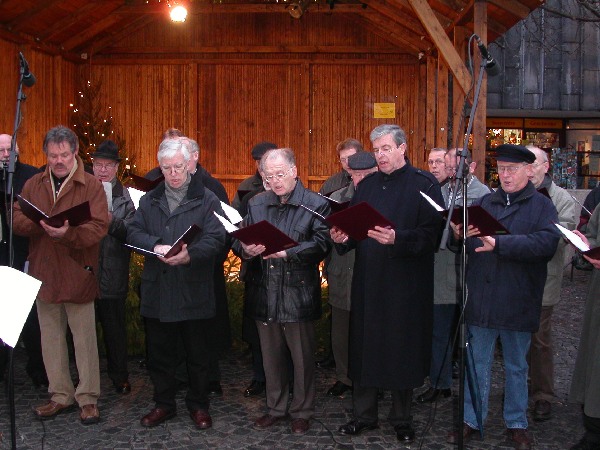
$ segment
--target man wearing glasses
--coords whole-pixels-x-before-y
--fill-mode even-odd
[[[109,227],[108,234],[101,242],[97,275],[99,282],[100,296],[96,303],[97,316],[102,326],[107,356],[107,372],[117,393],[127,394],[132,390],[128,380],[127,357],[127,340],[125,307],[129,284],[130,249],[122,245],[126,239],[127,231],[126,227],[133,217],[135,208],[128,191],[119,181],[116,176],[121,159],[118,154],[119,149],[113,140],[106,140],[99,145],[92,155],[94,176],[108,188],[109,208]]]
[[[443,217],[430,206],[419,192],[424,192],[439,203],[443,203],[439,183],[429,172],[412,167],[406,158],[407,145],[404,131],[398,125],[381,125],[372,131],[370,137],[379,171],[362,180],[351,201],[351,205],[365,201],[394,224],[393,228],[376,227],[368,232],[368,238],[357,242],[335,227],[330,232],[340,254],[356,248],[351,297],[349,356],[349,376],[353,383],[353,419],[338,429],[341,434],[355,435],[378,427],[378,388],[392,391],[392,408],[388,417],[400,442],[408,443],[414,440],[415,434],[412,426],[411,405],[413,389],[422,385],[428,373],[431,354],[432,330],[434,253],[437,248]]]
[[[548,262],[554,254],[560,237],[554,223],[558,222],[557,211],[550,199],[537,191],[529,179],[532,174],[531,164],[536,160],[535,155],[524,146],[505,144],[496,148],[497,167],[500,183],[498,190],[475,201],[474,205],[480,205],[505,227],[511,234],[473,237],[479,232],[470,225],[466,247],[468,253],[467,274],[468,300],[465,312],[467,336],[473,357],[473,366],[477,374],[478,386],[474,387],[480,392],[482,426],[487,416],[491,371],[496,341],[499,337],[502,344],[505,375],[505,388],[503,416],[509,439],[516,449],[530,449],[533,442],[527,431],[528,388],[527,383],[528,366],[526,358],[532,335],[539,327],[543,294]],[[465,389],[463,436],[465,444],[475,435],[479,427],[470,389]],[[449,442],[456,443],[458,439],[457,431],[449,436]],[[456,239],[462,234],[460,226],[453,226]]]
[[[165,256],[172,245],[193,223],[201,230],[191,243],[185,244],[180,252],[168,258],[147,255],[142,275],[140,311],[146,322],[148,368],[154,387],[154,408],[140,420],[143,427],[154,427],[175,416],[177,384],[175,374],[180,359],[176,350],[180,338],[185,350],[189,385],[185,401],[191,418],[199,429],[209,429],[213,424],[209,413],[208,380],[211,319],[215,316],[215,294],[213,273],[216,261],[225,246],[225,232],[212,211],[221,211],[218,197],[205,187],[200,177],[192,177],[189,172],[190,152],[183,139],[164,139],[156,155],[166,180],[141,198],[139,207],[128,229],[127,243]]]
[[[247,314],[256,321],[263,355],[266,383],[266,397],[268,412],[255,421],[254,428],[267,429],[291,415],[291,431],[299,435],[308,431],[315,407],[315,367],[314,354],[316,347],[314,321],[321,316],[321,287],[318,267],[331,248],[327,227],[300,204],[326,217],[330,211],[329,203],[320,196],[304,187],[298,178],[294,154],[290,148],[268,150],[261,159],[260,170],[270,189],[253,197],[248,204],[248,213],[244,220],[244,226],[266,220],[300,244],[295,247],[265,256],[265,245],[247,245],[234,240],[233,250],[247,262],[246,289]],[[288,371],[288,351],[293,363],[294,395],[288,409],[290,375]]]

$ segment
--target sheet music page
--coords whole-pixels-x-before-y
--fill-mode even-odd
[[[215,215],[223,225],[228,233],[231,233],[238,230],[239,229],[238,227],[234,225],[225,218],[217,213],[218,212],[213,212]]]
[[[0,266],[0,286],[2,286],[3,291],[0,297],[0,339],[13,348],[15,347],[29,313],[35,300],[42,283],[38,280],[26,274],[7,266]]]

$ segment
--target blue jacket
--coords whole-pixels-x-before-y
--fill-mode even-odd
[[[466,311],[466,320],[468,324],[488,328],[530,332],[536,332],[539,326],[547,263],[555,253],[560,236],[554,224],[558,222],[557,212],[550,199],[536,191],[532,183],[528,182],[525,188],[507,203],[507,193],[500,188],[495,192],[476,200],[473,204],[479,204],[502,224],[511,234],[495,236],[496,242],[494,251],[476,253],[474,249],[482,244],[478,238],[468,238],[467,243],[468,260],[467,273],[468,297]]]

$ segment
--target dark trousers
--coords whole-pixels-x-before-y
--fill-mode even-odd
[[[530,350],[528,355],[530,382],[530,394],[532,401],[545,400],[551,402],[554,400],[554,371],[553,356],[552,333],[552,320],[553,306],[543,306],[541,311],[540,324],[538,331],[532,335]]]
[[[25,347],[28,358],[26,366],[26,371],[29,376],[34,378],[47,375],[43,361],[41,346],[41,336],[36,304],[34,303],[23,327],[20,337]],[[8,366],[9,348],[0,343],[0,380]]]
[[[377,396],[378,392],[378,388],[374,387],[363,387],[354,382],[353,400],[354,418],[360,422],[374,423],[378,422],[378,401]],[[403,425],[412,425],[411,406],[413,392],[412,388],[402,390],[392,390],[392,406],[389,413],[388,418],[392,426]]]
[[[289,414],[294,419],[298,418],[309,419],[314,415],[316,390],[315,381],[315,361],[314,354],[316,347],[316,343],[314,322],[290,323],[264,323],[256,321],[263,355],[264,368],[266,379],[266,395],[268,411],[274,417],[284,417],[288,413],[289,387],[291,377],[288,360],[290,354],[293,365],[293,377],[294,395],[289,408]]]
[[[175,396],[177,391],[177,383],[175,375],[179,359],[177,351],[178,338],[182,341],[185,351],[189,385],[186,397],[186,406],[191,411],[199,409],[208,410],[209,400],[207,395],[208,373],[208,362],[209,358],[207,332],[209,320],[192,320],[176,322],[162,322],[157,319],[146,318],[146,333],[148,360],[148,368],[154,387],[154,400],[157,406],[172,410],[176,408]]]
[[[96,301],[96,311],[97,319],[102,326],[107,358],[107,370],[109,378],[116,384],[118,384],[128,381],[128,373],[127,364],[128,358],[125,309],[126,298],[113,299],[101,298]]]
[[[591,443],[600,444],[600,418],[594,417],[589,416],[583,413],[583,422],[585,430],[585,437],[584,435],[585,440]]]

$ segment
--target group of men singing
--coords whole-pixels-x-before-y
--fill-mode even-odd
[[[370,133],[371,151],[365,151],[359,141],[347,138],[336,147],[342,171],[325,182],[320,195],[302,185],[293,150],[263,141],[252,150],[258,172],[242,183],[232,204],[243,215],[242,228],[266,220],[299,244],[268,255],[263,243],[246,243],[229,236],[213,212],[224,214],[217,181],[198,164],[198,143],[178,133],[166,135],[158,148],[156,175],[165,179],[142,197],[136,210],[116,175],[120,159],[115,143],[105,143],[92,154],[94,175],[85,172],[74,132],[61,126],[49,130],[43,144],[47,167],[24,182],[21,195],[52,215],[88,200],[92,218],[82,225],[35,223],[14,203],[14,233],[29,239],[29,274],[43,281],[36,304],[51,401],[33,409],[38,418],[54,417],[78,404],[83,424],[99,422],[97,403],[100,393],[94,303],[106,302],[103,326],[118,328],[108,332],[109,373],[118,392],[129,393],[125,354],[110,338],[124,339],[124,309],[129,252],[122,242],[147,253],[141,279],[141,314],[145,319],[148,370],[154,386],[154,405],[140,423],[152,428],[177,415],[178,374],[183,366],[188,387],[185,403],[192,420],[200,430],[212,427],[208,393],[215,365],[214,332],[221,307],[222,261],[230,247],[242,260],[241,278],[245,282],[244,333],[251,342],[254,360],[253,380],[245,396],[266,392],[267,412],[253,422],[256,429],[267,429],[289,418],[292,433],[306,433],[315,411],[315,321],[321,317],[321,283],[318,265],[324,260],[332,314],[332,348],[336,366],[336,383],[327,394],[337,396],[352,390],[353,419],[339,428],[341,434],[354,435],[378,428],[378,399],[381,390],[391,391],[392,407],[388,417],[400,442],[409,444],[415,437],[411,411],[413,392],[428,376],[432,386],[416,400],[427,403],[451,395],[451,368],[457,300],[461,298],[459,250],[466,234],[468,300],[465,315],[482,402],[479,421],[467,388],[464,425],[448,437],[449,442],[472,439],[485,421],[494,349],[499,337],[505,364],[504,418],[509,438],[517,449],[531,448],[527,417],[529,369],[535,419],[549,419],[553,395],[551,329],[552,306],[558,301],[564,248],[554,222],[574,228],[576,209],[548,176],[548,155],[541,149],[504,144],[495,150],[500,187],[494,192],[477,180],[471,155],[465,155],[466,200],[455,175],[461,151],[433,148],[428,159],[430,172],[410,165],[405,132],[397,125],[379,125]],[[464,233],[460,224],[453,224],[448,250],[438,250],[444,218],[421,194],[448,208],[452,194],[457,196],[457,205],[480,205],[508,230],[508,234],[485,236],[471,224]],[[374,226],[365,239],[357,240],[342,229],[329,226],[317,217],[330,215],[332,200],[356,205],[365,201],[394,225],[389,227]],[[76,385],[71,381],[66,335],[67,323],[72,332],[79,380]],[[167,254],[178,237],[194,224],[200,228],[196,236],[172,256]]]

